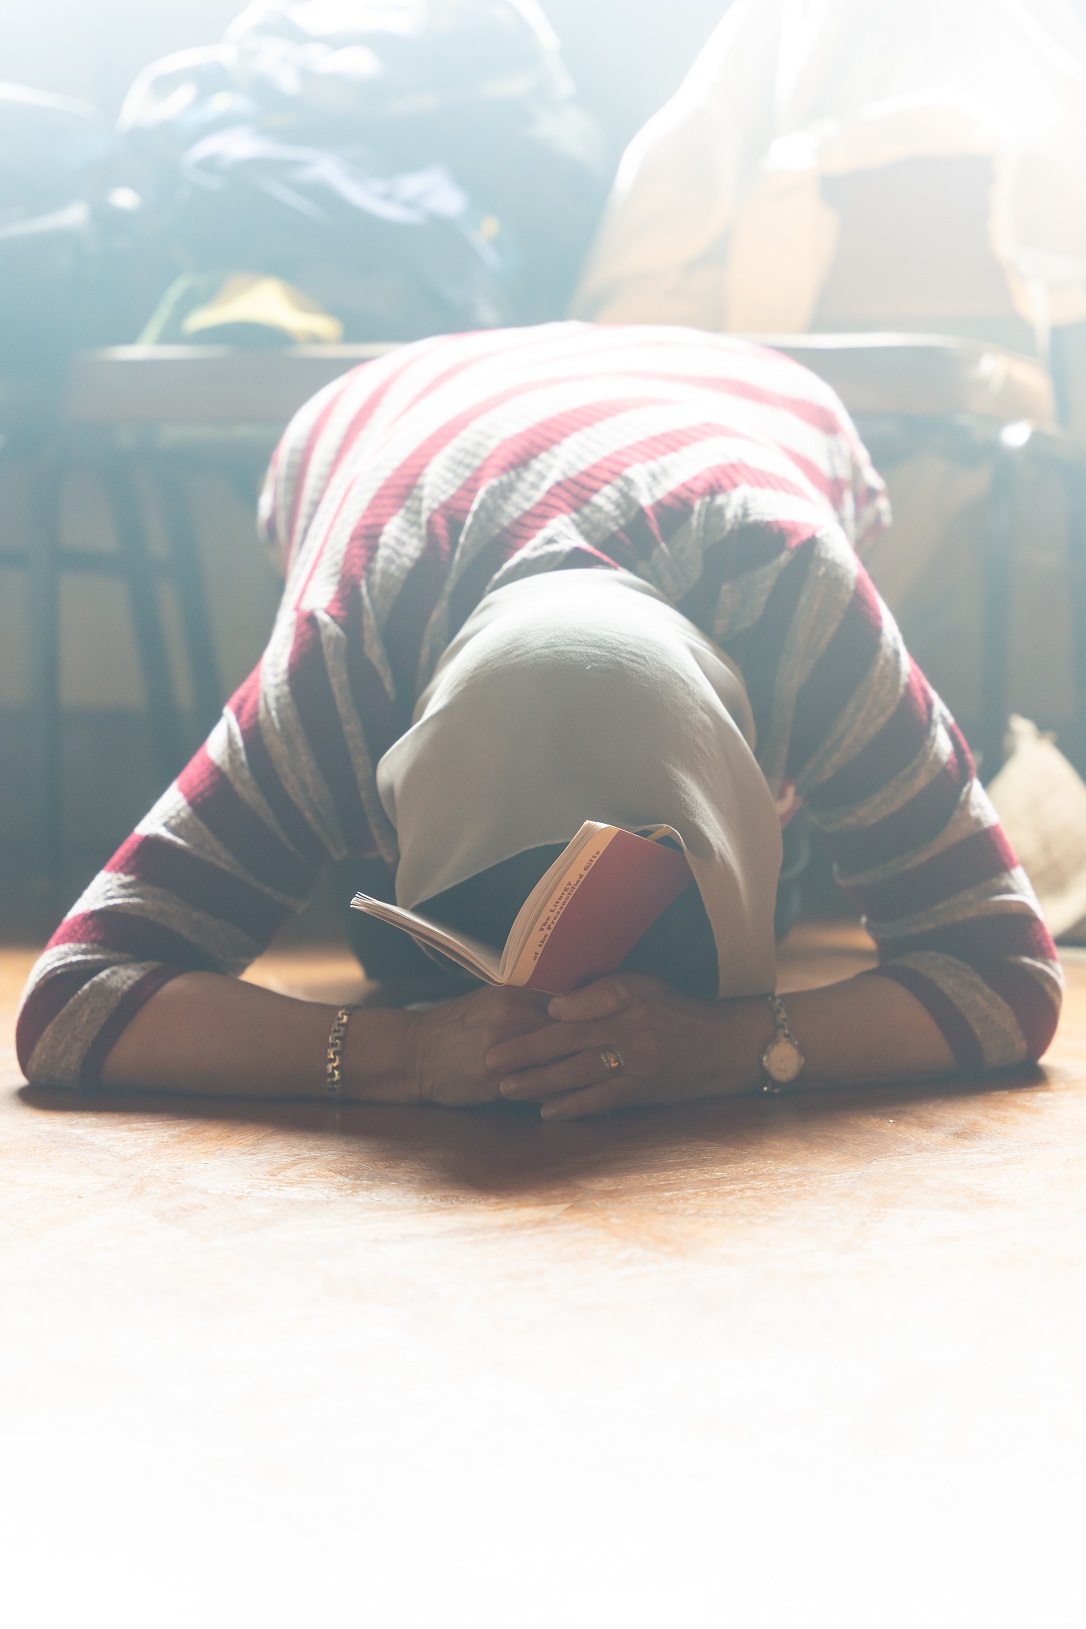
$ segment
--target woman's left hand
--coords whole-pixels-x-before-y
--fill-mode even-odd
[[[768,1003],[757,999],[715,1004],[684,998],[660,980],[624,974],[605,978],[571,994],[552,998],[547,1015],[557,1022],[501,1043],[487,1054],[487,1067],[501,1075],[501,1094],[510,1100],[540,1102],[544,1119],[571,1119],[639,1105],[668,1103],[753,1089],[761,1078],[761,1056],[774,1031]]]

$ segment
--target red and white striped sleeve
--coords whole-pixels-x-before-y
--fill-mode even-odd
[[[879,951],[879,973],[908,987],[937,1022],[963,1071],[998,1068],[1040,1058],[1053,1037],[1060,1010],[1063,974],[1030,883],[1018,864],[974,769],[962,732],[909,655],[892,617],[843,534],[831,527],[807,538],[761,539],[762,562],[724,582],[718,618],[718,637],[740,660],[759,727],[759,758],[772,787],[792,782],[827,841],[839,881],[857,905]]]
[[[380,753],[389,736],[387,701],[353,635],[319,615],[300,615],[281,623],[259,667],[233,697],[210,738],[67,914],[32,972],[17,1024],[17,1050],[22,1069],[32,1082],[75,1088],[93,1086],[111,1047],[139,1008],[171,978],[192,970],[238,975],[264,950],[283,921],[303,905],[325,863],[349,853],[373,853],[390,844],[386,819],[370,794],[370,752]]]

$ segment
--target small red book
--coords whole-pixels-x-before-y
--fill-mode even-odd
[[[351,905],[407,932],[425,948],[438,951],[484,981],[497,985],[527,988],[550,994],[563,994],[617,969],[647,929],[693,880],[682,850],[662,840],[679,838],[668,826],[637,832],[589,821],[580,830],[532,891],[517,914],[504,947],[496,948],[413,912],[359,893]]]

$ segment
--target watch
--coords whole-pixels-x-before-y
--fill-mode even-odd
[[[762,1056],[762,1065],[765,1075],[761,1091],[773,1096],[795,1082],[805,1066],[805,1058],[797,1040],[791,1029],[784,1004],[776,994],[767,996],[775,1021],[775,1034]]]

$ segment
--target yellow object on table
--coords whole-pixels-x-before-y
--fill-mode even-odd
[[[275,277],[238,273],[227,278],[212,299],[188,314],[182,324],[182,333],[189,338],[200,337],[212,342],[225,330],[240,327],[261,328],[278,332],[295,344],[338,343],[343,339],[343,325],[339,320],[304,293],[285,281]]]

